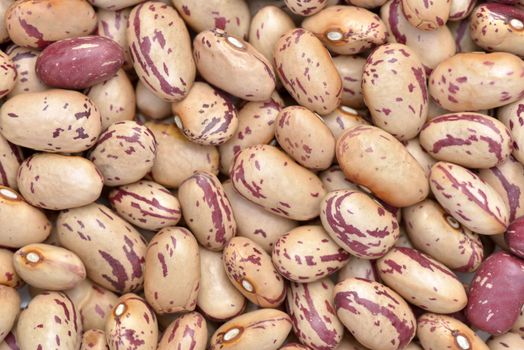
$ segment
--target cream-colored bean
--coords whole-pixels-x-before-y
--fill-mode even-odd
[[[296,162],[305,167],[314,171],[327,169],[331,164],[333,160],[335,152],[335,138],[330,130],[320,117],[306,108],[299,106],[291,106],[283,109],[278,115],[276,120],[275,137],[279,144],[287,154],[291,156]]]
[[[118,10],[133,6],[139,3],[145,1],[143,0],[88,0],[92,5],[97,7],[98,8],[103,9],[114,10]]]
[[[23,160],[24,156],[20,147],[16,145],[12,144],[8,141],[0,134],[0,169],[2,169],[0,177],[0,186],[4,186],[9,187],[15,190],[18,190],[17,182],[16,178],[19,167]]]
[[[144,280],[144,288],[146,300],[153,308],[159,314],[194,310],[196,306],[200,279],[200,260],[198,244],[191,232],[185,228],[179,227],[167,227],[158,232],[149,243],[145,259]]]
[[[106,337],[105,332],[99,329],[91,329],[86,331],[85,331],[82,337],[82,344],[80,350],[109,350],[109,348],[106,341]]]
[[[25,282],[34,287],[46,290],[62,290],[72,288],[81,281],[86,278],[86,270],[84,264],[77,255],[70,251],[63,248],[45,244],[39,244],[35,243],[24,246],[16,252],[13,258],[14,266],[18,274]]]
[[[490,350],[518,350],[524,348],[524,336],[515,333],[509,332],[502,335],[496,336],[488,340],[487,344]]]
[[[14,88],[17,82],[17,71],[14,63],[10,56],[2,51],[0,51],[0,63],[2,70],[0,73],[0,98],[1,98],[9,94]]]
[[[281,36],[274,49],[274,59],[277,73],[285,88],[299,104],[322,115],[332,112],[341,103],[342,81],[334,63],[328,51],[314,34],[301,28],[290,31]]]
[[[372,349],[394,350],[404,349],[415,335],[416,329],[416,320],[408,304],[394,291],[379,283],[361,279],[349,278],[337,284],[334,290],[335,307],[339,319],[359,342]]]
[[[338,272],[337,277],[338,284],[348,278],[360,278],[378,282],[379,280],[378,272],[376,270],[375,263],[373,260],[365,259],[358,258],[354,256],[351,256],[347,264],[341,268]]]
[[[137,230],[108,208],[100,204],[94,203],[90,205],[61,212],[56,222],[59,240],[63,247],[70,250],[79,256],[86,268],[88,277],[93,281],[110,290],[121,293],[135,290],[143,286],[143,271],[145,260],[146,246]]]
[[[5,21],[0,22],[0,43],[4,43],[10,40],[9,35],[9,34],[6,27]],[[12,3],[16,0],[1,0],[0,3],[0,18],[5,18],[5,14],[10,5],[12,5]]]
[[[193,52],[199,73],[207,82],[235,96],[248,101],[263,101],[268,100],[275,89],[276,79],[272,65],[263,54],[256,50],[252,45],[238,37],[233,36],[220,29],[203,31],[193,40]]]
[[[408,22],[418,29],[429,31],[435,30],[445,25],[449,17],[451,6],[451,0],[437,0],[430,2],[424,2],[424,0],[402,0],[402,8]]]
[[[324,9],[316,14],[305,19],[302,23],[302,27],[316,35],[329,50],[337,54],[346,55],[354,55],[371,48],[386,43],[387,39],[387,29],[379,16],[363,8],[351,6],[332,6]]]
[[[18,293],[14,288],[2,285],[0,285],[0,308],[2,311],[2,316],[0,319],[0,344],[5,338],[9,332],[12,328],[20,312],[20,307],[21,299]]]
[[[237,192],[234,188],[230,179],[223,183],[224,191],[231,205],[237,226],[237,235],[249,238],[254,242],[260,245],[266,252],[271,253],[274,243],[283,235],[292,229],[298,226],[298,222],[274,214],[265,210],[258,205],[248,200]]]
[[[41,82],[36,73],[35,67],[38,56],[40,52],[38,50],[15,45],[11,45],[6,50],[6,52],[14,63],[17,73],[15,86],[13,88],[7,96],[10,98],[19,94],[31,92],[40,92],[46,90],[47,86]]]
[[[349,55],[341,55],[333,58],[333,62],[342,80],[342,85],[343,85],[341,97],[341,103],[343,106],[347,106],[351,108],[362,108],[365,106],[362,92],[361,84],[363,71],[366,59],[362,57]]]
[[[145,125],[151,130],[157,143],[157,154],[151,172],[152,178],[159,184],[169,188],[178,188],[182,182],[192,175],[196,171],[204,171],[217,174],[219,166],[219,153],[215,146],[205,146],[196,144],[187,140],[180,130],[173,124],[168,124],[146,123]]]
[[[238,316],[227,322],[217,329],[210,340],[210,350],[244,350],[248,349],[267,350],[277,350],[284,342],[291,329],[291,321],[288,315],[281,311],[274,309],[263,309],[250,312]]]
[[[356,126],[346,131],[337,141],[336,157],[341,168],[348,179],[356,184],[364,186],[380,199],[393,206],[400,207],[412,205],[422,200],[428,195],[429,189],[428,183],[423,169],[400,142],[391,135],[377,127],[369,126]]]
[[[419,138],[415,138],[410,140],[404,141],[402,143],[406,149],[425,171],[426,176],[430,176],[429,175],[431,168],[437,161],[432,157],[424,150],[420,144]]]
[[[432,191],[439,204],[458,221],[463,225],[472,231],[481,234],[489,235],[503,233],[509,223],[509,211],[500,195],[490,186],[483,181],[474,173],[458,165],[444,162],[438,162],[432,168],[430,175],[430,183]]]
[[[24,282],[20,278],[16,272],[13,263],[13,257],[14,253],[7,249],[0,248],[0,284],[9,287],[18,288],[22,286]]]
[[[308,220],[318,216],[320,209],[320,201],[326,192],[319,178],[313,173],[297,164],[288,156],[273,146],[263,145],[248,147],[237,154],[231,172],[231,179],[236,190],[245,197],[269,211],[284,217],[295,220]]]
[[[172,104],[172,109],[177,125],[188,139],[193,142],[204,145],[219,145],[224,143],[230,139],[236,131],[238,127],[238,117],[236,109],[231,100],[219,91],[206,83],[200,82],[195,82],[188,94],[183,100]]]
[[[2,186],[0,186],[0,222],[2,222],[2,233],[0,236],[0,246],[11,248],[19,248],[32,243],[38,243],[44,241],[49,235],[51,231],[51,223],[43,212],[27,203],[22,196],[10,188]]]
[[[524,336],[524,304],[521,308],[520,314],[519,315],[516,321],[513,325],[511,329],[511,332],[521,334],[519,335]]]
[[[328,0],[311,0],[306,2],[299,0],[284,0],[287,7],[290,11],[298,15],[303,16],[309,16],[317,13],[327,6]]]
[[[156,95],[151,91],[140,81],[136,85],[135,93],[136,97],[136,106],[139,112],[149,119],[157,120],[166,118],[172,115],[171,110],[171,103],[163,100]]]
[[[377,266],[380,277],[385,283],[411,303],[427,311],[438,313],[452,313],[460,310],[466,306],[468,300],[464,287],[453,272],[444,265],[428,256],[414,249],[408,248],[400,248],[396,247],[383,257],[377,261]]]
[[[171,323],[164,333],[160,341],[157,350],[171,350],[176,348],[178,350],[205,350],[208,338],[208,333],[206,321],[202,315],[196,312],[191,312],[181,316]]]
[[[38,349],[46,350],[53,349],[57,349],[57,345],[60,349],[79,349],[81,344],[82,330],[82,324],[80,316],[71,300],[64,293],[58,292],[44,292],[36,296],[30,301],[26,309],[22,311],[19,317],[16,330],[16,340],[21,350]]]
[[[455,24],[469,16],[474,7],[477,2],[476,0],[451,0],[451,4],[449,14],[449,21],[455,21],[453,22],[448,22],[448,24]]]
[[[129,45],[128,45],[126,29],[128,25],[130,13],[132,8],[117,9],[108,10],[104,9],[99,9],[97,13],[98,21],[98,28],[97,32],[99,36],[106,37],[118,43],[124,51],[125,60],[124,67],[127,69],[133,66],[131,61]]]
[[[158,326],[156,316],[145,300],[134,294],[130,293],[124,295],[120,298],[107,319],[105,327],[106,339],[110,350],[130,349],[143,350],[154,350],[157,348],[158,336]]]
[[[497,110],[497,117],[510,131],[513,142],[513,150],[512,154],[516,159],[522,163],[524,162],[524,97],[514,102],[503,106]]]
[[[456,45],[457,53],[473,52],[478,51],[483,51],[474,42],[470,34],[470,27],[469,25],[470,21],[469,17],[459,21],[448,22],[448,26],[454,38]],[[474,4],[475,4],[477,0],[467,0]],[[472,6],[471,10],[474,8]]]
[[[234,237],[228,243],[224,249],[223,254],[223,261],[226,273],[232,284],[251,302],[262,307],[276,307],[282,303],[286,296],[286,291],[284,281],[280,274],[276,271],[269,254],[264,251],[262,247],[245,237]]]

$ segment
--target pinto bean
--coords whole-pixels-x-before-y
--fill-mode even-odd
[[[158,345],[158,350],[168,350],[174,347],[179,350],[205,350],[208,336],[207,327],[204,317],[197,312],[190,312],[174,320],[165,331]]]
[[[372,281],[379,281],[378,273],[376,269],[376,265],[374,260],[364,259],[358,258],[354,256],[351,256],[348,263],[341,268],[338,272],[337,278],[337,282],[341,282],[348,278],[357,278],[366,279]]]
[[[98,25],[97,33],[98,35],[112,40],[118,44],[123,49],[125,61],[124,66],[126,69],[132,66],[130,55],[130,49],[127,40],[127,36],[126,29],[128,25],[130,13],[133,8],[126,8],[118,10],[109,10],[101,9],[97,11]]]
[[[333,62],[342,80],[342,85],[343,85],[341,97],[341,105],[354,108],[361,108],[365,106],[362,92],[361,84],[364,66],[366,62],[366,59],[358,56],[350,56],[342,55],[333,58]]]
[[[328,0],[313,0],[305,2],[298,0],[284,0],[287,7],[290,11],[298,15],[303,16],[309,16],[317,13],[327,6]]]
[[[88,0],[92,5],[98,7],[96,8],[111,10],[121,10],[121,9],[133,6],[139,3],[145,1],[143,0]]]
[[[524,162],[524,97],[514,102],[506,105],[497,110],[497,117],[510,131],[513,142],[513,150],[512,154],[520,163]]]
[[[11,45],[6,49],[6,53],[8,54],[14,65],[17,73],[16,76],[16,81],[14,86],[7,96],[12,97],[22,93],[33,92],[40,92],[46,90],[47,88],[40,80],[37,75],[35,69],[36,63],[39,53],[39,51],[35,49],[27,48],[15,45]]]
[[[402,143],[410,154],[419,164],[425,171],[426,176],[430,176],[429,175],[431,168],[437,161],[422,148],[419,138],[415,138],[410,140],[404,141]]]
[[[524,346],[524,337],[515,333],[509,332],[508,333],[494,337],[488,340],[487,344],[490,350],[510,350],[519,349]]]
[[[477,1],[475,0],[451,0],[450,2],[451,4],[449,14],[449,21],[456,21],[453,23],[460,23],[458,22],[468,17],[471,13]]]
[[[0,342],[4,340],[7,335],[12,328],[20,312],[20,307],[21,299],[18,293],[14,288],[2,285],[0,285],[0,305],[2,312],[2,317],[0,320]]]
[[[408,21],[415,27],[422,30],[429,31],[435,30],[445,25],[449,17],[451,6],[451,0],[442,0],[430,2],[426,2],[419,0],[402,0],[402,10]]]
[[[7,249],[0,248],[0,285],[3,285],[9,287],[17,288],[22,286],[24,282],[20,278],[16,272],[13,263],[13,257],[14,253]]]
[[[86,331],[85,331],[82,337],[82,344],[80,350],[109,350],[109,348],[106,341],[106,337],[105,332],[99,329],[91,329]]]
[[[339,166],[332,166],[332,167],[320,173],[319,176],[322,182],[328,193],[333,191],[342,190],[361,191],[361,188],[347,179],[342,171]]]
[[[20,147],[13,144],[8,141],[0,134],[0,186],[10,187],[15,190],[19,189],[18,188],[17,183],[17,172],[21,163],[22,163],[24,157],[22,151]]]
[[[523,242],[524,232],[524,216],[520,216],[511,222],[506,232],[504,237],[508,247],[509,251],[520,258],[524,258],[524,246]]]
[[[143,114],[147,118],[156,120],[159,119],[163,119],[171,116],[171,103],[165,101],[160,98],[156,95],[149,89],[140,81],[136,84],[135,96],[136,94],[136,106],[139,112]]]

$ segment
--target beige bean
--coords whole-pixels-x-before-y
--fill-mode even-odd
[[[70,299],[64,294],[60,292],[44,292],[36,296],[30,301],[26,309],[21,312],[18,321],[16,331],[16,340],[21,350],[38,349],[46,350],[53,349],[57,349],[57,345],[60,349],[79,349],[81,344],[82,330],[82,325],[79,314]]]
[[[19,349],[19,347],[17,343],[15,333],[15,329],[7,334],[3,342],[0,342],[0,350],[14,350]]]
[[[181,210],[179,200],[170,192],[164,187],[152,181],[143,180],[138,182],[116,188],[110,192],[108,198],[111,205],[119,215],[132,224],[141,228],[155,231],[168,226],[173,226],[177,224],[181,217]]]
[[[471,53],[460,53],[440,63],[431,74],[429,78],[429,92],[436,102],[446,109],[452,111],[460,111],[488,109],[505,105],[524,97],[524,62],[518,57],[512,54],[500,52],[492,53],[473,52]]]
[[[261,102],[247,102],[238,112],[238,128],[231,138],[219,146],[220,156],[220,168],[222,173],[228,174],[236,154],[241,150],[250,146],[261,144],[267,144],[274,138],[275,132],[275,121],[282,107],[279,101],[279,97],[275,92],[269,100]]]
[[[24,157],[22,151],[20,147],[12,144],[8,141],[0,134],[0,186],[10,187],[15,190],[19,189],[18,188],[16,178],[19,167],[22,162]]]
[[[210,173],[200,171],[195,173],[183,182],[178,191],[178,196],[185,221],[201,245],[208,249],[217,251],[221,251],[229,240],[236,235],[236,223],[230,203],[224,192],[222,185],[216,176]]]
[[[420,144],[419,138],[415,138],[410,140],[404,141],[402,143],[410,154],[419,164],[423,168],[427,177],[429,175],[431,168],[437,161],[432,157],[424,150]]]
[[[428,73],[433,69],[441,62],[454,55],[456,51],[456,46],[453,36],[447,26],[442,26],[436,30],[426,31],[414,27],[407,19],[402,10],[402,0],[390,0],[381,7],[380,12],[381,19],[387,26],[389,35],[387,40],[391,43],[398,43],[407,45],[417,54]],[[439,50],[435,50],[436,46]]]
[[[481,234],[489,235],[503,233],[509,223],[509,211],[500,195],[490,186],[484,182],[475,174],[461,166],[450,163],[442,162],[438,162],[432,168],[430,175],[430,183],[432,191],[439,204],[458,221],[463,225],[472,231]]]
[[[302,23],[302,27],[316,35],[329,50],[337,54],[346,55],[354,55],[371,48],[386,43],[387,39],[387,30],[385,25],[382,21],[379,16],[363,8],[351,6],[331,6],[322,10],[316,14],[305,19]]]
[[[341,104],[353,108],[361,108],[365,107],[363,98],[361,84],[364,66],[366,62],[365,58],[357,56],[351,56],[341,55],[333,58],[333,62],[342,80],[342,85],[343,85],[341,97]]]
[[[520,163],[524,162],[524,122],[520,122],[524,117],[524,97],[514,102],[503,106],[497,110],[497,117],[510,131],[513,142],[513,150],[512,154]]]
[[[287,32],[295,28],[295,24],[288,14],[278,7],[277,6],[269,5],[258,10],[252,19],[249,32],[249,41],[252,46],[266,57],[268,61],[274,64],[274,56],[273,51],[276,44],[280,37]]]
[[[414,249],[415,248],[411,242],[404,226],[401,226],[400,229],[400,237],[397,241],[395,245],[395,247],[401,247],[410,248]]]
[[[355,256],[367,259],[375,259],[384,256],[394,245],[400,235],[398,222],[394,215],[366,194],[359,191],[338,190],[327,194],[322,200],[320,217],[324,228],[329,235],[340,247]]]
[[[446,110],[436,103],[434,99],[430,96],[429,100],[428,111],[428,118],[427,120],[428,122],[433,119],[444,114],[447,114],[451,112],[447,110]]]
[[[99,36],[106,37],[118,43],[124,51],[125,61],[124,66],[126,69],[131,67],[132,65],[127,37],[126,29],[128,25],[130,13],[132,8],[127,8],[121,9],[99,9],[97,13],[98,21],[98,25],[97,32]]]
[[[132,6],[133,6],[145,0],[88,0],[92,5],[97,7],[98,8],[103,9],[114,10],[118,10]]]
[[[450,21],[447,25],[451,32],[454,38],[456,44],[457,52],[460,53],[482,51],[474,42],[470,34],[470,18],[466,18],[460,21]],[[476,4],[476,0],[468,0],[472,6],[473,5]],[[453,4],[454,0],[452,0],[452,8]],[[472,10],[473,6],[469,9]]]
[[[2,285],[0,285],[0,307],[2,311],[2,316],[0,319],[0,344],[5,338],[9,332],[12,328],[20,312],[20,307],[21,299],[18,293],[14,288]]]
[[[496,336],[488,340],[487,344],[490,350],[515,350],[522,349],[524,345],[524,336],[515,333],[509,332],[502,335]]]
[[[159,350],[168,350],[172,349],[183,350],[205,350],[207,342],[208,336],[206,321],[202,315],[197,312],[192,312],[183,315],[171,323],[164,333],[157,348]]]
[[[80,350],[109,350],[109,348],[106,341],[106,337],[105,332],[99,329],[91,329],[86,331],[85,331],[82,337],[82,344]]]
[[[336,312],[340,320],[357,340],[365,346],[374,349],[393,350],[404,349],[415,335],[416,329],[416,320],[408,304],[394,291],[379,283],[362,279],[349,278],[337,284],[334,290],[334,296]]]
[[[344,333],[344,327],[337,317],[335,311],[333,295],[334,283],[328,278],[310,283],[300,283],[292,282],[288,290],[287,303],[287,310],[292,322],[294,331],[301,343],[315,349],[335,348],[340,342]]]
[[[87,95],[94,103],[98,108],[100,113],[102,124],[102,130],[104,130],[114,123],[119,121],[130,120],[134,119],[135,115],[135,109],[136,101],[134,89],[129,79],[124,70],[120,69],[115,76],[110,79],[89,88]]]
[[[204,145],[219,145],[224,143],[232,137],[238,127],[238,115],[235,107],[230,99],[219,91],[206,83],[200,82],[195,82],[188,94],[183,100],[172,104],[172,109],[177,125],[188,139],[193,142]]]
[[[390,133],[400,140],[408,140],[415,137],[421,129],[427,118],[428,112],[428,95],[425,70],[416,53],[407,46],[395,43],[380,46],[369,56],[363,71],[362,90],[365,102],[371,113],[373,123],[377,126]]]
[[[76,309],[80,314],[84,331],[95,329],[104,329],[106,320],[111,311],[118,301],[118,296],[112,292],[100,286],[93,283],[90,280],[86,279],[77,284],[74,288],[64,291],[74,304]]]
[[[9,36],[13,42],[20,46],[42,49],[55,41],[63,39],[89,35],[96,28],[97,22],[97,17],[95,11],[87,1],[83,0],[46,0],[40,1],[25,0],[21,1],[17,1],[10,6],[5,14],[5,22]]]
[[[0,246],[11,248],[19,248],[32,243],[38,243],[44,241],[49,235],[51,231],[51,223],[43,212],[27,203],[22,196],[10,188],[2,186],[0,186],[0,222],[2,222],[2,233],[0,236]]]
[[[242,313],[247,305],[246,300],[242,294],[232,285],[226,274],[222,260],[222,254],[219,252],[215,252],[199,247],[200,257],[200,288],[198,293],[197,304],[199,308],[206,317],[212,320],[223,321],[236,316]]]
[[[449,21],[454,21],[447,24],[455,24],[464,19],[468,17],[471,13],[477,1],[475,0],[451,0],[451,4],[449,14]]]
[[[313,0],[305,2],[298,0],[284,0],[287,7],[290,11],[298,15],[303,16],[309,16],[317,13],[327,6],[328,0]]]
[[[277,117],[276,122],[275,135],[276,139],[285,152],[293,158],[296,162],[305,167],[314,171],[327,169],[331,164],[333,160],[335,152],[335,138],[330,130],[320,117],[306,108],[299,106],[291,106],[283,109]]]
[[[360,278],[378,282],[379,280],[378,271],[377,273],[375,263],[373,260],[365,259],[358,258],[354,256],[351,256],[347,264],[342,267],[338,272],[337,277],[338,284],[348,278]]]
[[[519,315],[516,321],[513,325],[511,329],[511,332],[521,334],[519,335],[524,336],[524,304],[521,308],[520,314]]]
[[[2,51],[0,51],[0,65],[2,66],[2,70],[0,73],[0,98],[1,98],[9,94],[14,88],[17,82],[17,71],[14,63],[10,56]]]
[[[263,145],[248,147],[237,154],[231,170],[231,177],[234,187],[240,194],[269,211],[284,217],[295,220],[307,220],[318,216],[320,209],[320,202],[325,193],[322,183],[315,174],[297,164],[288,156],[273,146]]]
[[[390,134],[376,127],[370,126],[356,126],[346,131],[337,141],[336,157],[341,168],[348,179],[356,184],[364,186],[370,190],[374,195],[392,206],[401,207],[412,205],[422,200],[428,195],[429,187],[424,171],[414,158],[409,154],[404,146]]]
[[[429,2],[424,2],[424,0],[402,0],[402,8],[408,22],[418,29],[429,31],[435,30],[445,25],[449,17],[451,6],[451,0],[441,0]]]
[[[131,54],[131,59],[135,70],[142,83],[156,95],[166,101],[172,102],[183,99],[189,91],[195,78],[196,70],[191,51],[191,44],[189,34],[185,24],[176,10],[170,6],[159,2],[147,1],[134,7],[130,14],[127,30],[127,39]]]
[[[137,181],[144,177],[151,169],[153,166],[156,154],[156,141],[153,133],[145,126],[141,125],[134,121],[122,121],[114,123],[110,126],[101,134],[99,139],[89,154],[89,159],[93,162],[103,175],[105,185],[114,186],[129,184]]]
[[[403,208],[403,216],[405,223],[406,231],[414,247],[434,258],[453,270],[464,272],[468,272],[475,271],[483,260],[484,255],[482,243],[478,235],[473,233],[468,229],[463,226],[454,218],[445,212],[439,204],[432,200],[427,199],[410,207]]]
[[[196,36],[193,42],[193,52],[199,73],[207,82],[235,96],[248,101],[263,101],[268,100],[275,89],[276,77],[271,63],[249,43],[220,29],[205,31]]]
[[[128,349],[145,350],[152,350],[156,349],[158,340],[158,326],[156,316],[147,303],[141,298],[135,294],[130,293],[121,296],[108,318],[105,327],[106,339],[110,350]]]
[[[95,143],[101,131],[101,119],[99,111],[93,102],[85,95],[75,91],[56,89],[46,91],[21,94],[11,98],[3,104],[0,110],[0,130],[5,138],[15,144],[37,150],[49,152],[79,152],[91,148]]]
[[[157,144],[157,154],[151,172],[152,178],[159,184],[169,188],[178,188],[183,181],[189,177],[196,171],[206,171],[214,174],[218,174],[219,162],[219,153],[215,146],[205,146],[196,144],[189,141],[175,125],[171,124],[166,124],[146,123],[145,125],[149,128],[155,137]]]
[[[281,36],[274,49],[274,59],[277,73],[285,88],[299,104],[322,115],[332,112],[341,103],[342,81],[328,51],[314,34],[300,28],[292,30]],[[317,77],[317,79],[310,78]]]
[[[223,183],[224,191],[231,205],[237,226],[237,235],[245,237],[260,245],[266,252],[271,253],[275,241],[290,230],[298,226],[298,222],[274,214],[268,211],[248,200],[237,192],[234,188],[230,179]]]
[[[328,193],[333,191],[340,190],[344,190],[361,191],[361,188],[347,179],[342,171],[339,166],[332,166],[332,167],[320,173],[319,176],[322,182]]]
[[[13,257],[14,253],[7,249],[0,248],[0,285],[9,287],[18,288],[22,286],[24,282],[20,278],[16,272],[13,263]]]
[[[46,290],[62,290],[72,288],[81,281],[86,278],[86,270],[84,264],[77,255],[70,251],[63,248],[45,244],[39,244],[35,243],[24,246],[16,252],[13,258],[14,266],[18,274],[25,282],[34,287]]]
[[[275,242],[272,254],[272,261],[280,275],[291,281],[303,283],[316,281],[332,274],[337,271],[346,264],[349,258],[349,254],[332,240],[326,231],[320,226],[308,225],[295,228],[281,237]]]
[[[304,345],[296,343],[287,343],[287,344],[280,348],[278,349],[281,350],[309,350],[312,349]]]
[[[248,6],[244,0],[176,0],[172,0],[173,4],[189,26],[198,33],[207,30],[215,28],[220,29],[239,37],[243,38],[247,37],[250,23],[250,15]]]
[[[460,350],[469,349],[488,350],[493,348],[487,346],[481,338],[470,328],[465,324],[458,320],[449,316],[426,313],[418,318],[417,331],[417,336],[422,346],[426,349],[443,349]]]
[[[156,312],[160,314],[194,310],[196,306],[200,279],[200,261],[198,243],[189,230],[181,227],[167,227],[158,232],[150,242],[147,249],[144,276],[144,288],[146,300]]]
[[[271,260],[271,256],[263,250],[260,246],[249,239],[244,237],[234,237],[228,243],[224,249],[223,254],[223,261],[226,273],[232,284],[251,302],[262,307],[276,307],[282,303],[287,295],[283,278],[276,271]]]
[[[40,92],[46,90],[47,86],[43,83],[40,80],[36,74],[35,66],[39,51],[35,49],[27,48],[15,45],[11,45],[6,50],[6,52],[14,63],[17,72],[15,85],[8,95],[9,98],[23,93],[34,92]]]
[[[78,255],[86,267],[87,275],[91,280],[112,291],[123,293],[140,288],[143,283],[143,270],[145,261],[146,247],[142,237],[134,228],[105,206],[94,203],[87,206],[61,212],[56,222],[60,243],[66,248]]]
[[[139,112],[149,119],[157,120],[166,118],[172,115],[171,110],[171,103],[163,100],[156,95],[151,91],[140,81],[138,81],[135,91],[136,99],[136,106]]]
[[[460,310],[466,306],[468,300],[464,287],[453,272],[444,265],[428,256],[414,249],[408,248],[400,248],[396,247],[383,257],[377,261],[377,266],[380,277],[385,283],[411,303],[425,310],[437,313],[452,313]]]
[[[284,342],[291,329],[291,321],[288,315],[281,311],[273,309],[262,309],[243,314],[225,323],[216,330],[210,340],[210,350],[244,350],[248,349],[269,350],[277,350]]]
[[[4,21],[3,20],[0,24],[0,43],[4,43],[10,41],[9,34],[7,31],[6,25]],[[5,18],[5,14],[7,10],[12,4],[15,0],[1,0],[0,3],[0,16],[1,18]]]
[[[20,192],[26,201],[35,206],[46,209],[57,210],[79,207],[94,202],[100,195],[103,185],[103,180],[100,173],[93,163],[86,159],[78,156],[68,156],[46,153],[39,153],[28,158],[22,163],[18,172],[17,181]]]

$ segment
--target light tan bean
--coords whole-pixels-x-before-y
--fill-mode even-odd
[[[469,22],[470,24],[470,19],[466,17],[464,20],[458,21],[448,22],[448,26],[454,38],[456,45],[457,52],[460,53],[482,51],[474,42],[471,37],[470,33],[470,29]],[[467,0],[473,5],[476,3],[476,0]],[[469,9],[472,10],[473,6]],[[453,5],[454,0],[452,0]]]
[[[19,189],[18,188],[16,178],[19,167],[22,162],[24,157],[22,151],[20,147],[12,144],[8,141],[0,134],[0,186],[10,187],[15,190]]]
[[[358,258],[354,256],[351,256],[347,264],[341,268],[338,272],[337,277],[338,284],[348,278],[360,278],[378,282],[379,280],[378,271],[377,273],[375,263],[373,260],[365,259]]]
[[[7,96],[12,97],[22,93],[33,92],[40,92],[46,90],[47,86],[43,83],[40,80],[36,74],[35,66],[39,51],[35,49],[27,48],[15,45],[11,45],[6,50],[6,52],[14,63],[17,73],[15,86]]]
[[[80,350],[109,350],[106,340],[106,336],[104,331],[97,329],[92,329],[85,331],[82,337],[82,344]]]
[[[342,80],[342,85],[343,85],[341,97],[341,104],[353,108],[362,108],[365,106],[362,94],[361,84],[363,71],[366,60],[365,58],[357,56],[351,56],[341,55],[333,58],[333,62]]]
[[[4,43],[10,40],[9,35],[9,34],[6,27],[5,21],[2,21],[2,23],[0,23],[0,43]],[[0,16],[1,18],[5,18],[5,14],[10,5],[16,0],[1,0],[0,3]]]
[[[8,334],[12,328],[20,312],[20,307],[21,299],[18,293],[14,288],[2,285],[0,285],[0,307],[2,311],[2,316],[0,319],[0,342],[2,342]]]
[[[171,116],[171,103],[163,100],[156,95],[151,91],[140,81],[136,84],[135,96],[136,94],[136,106],[139,112],[143,114],[147,118],[156,120],[159,119],[163,119]]]
[[[519,162],[524,162],[524,97],[514,102],[506,105],[497,110],[497,117],[510,131],[513,142],[513,150],[512,154]]]
[[[145,1],[143,0],[88,0],[91,4],[101,9],[118,10],[128,7],[133,6],[139,3]]]
[[[451,6],[451,0],[440,0],[429,2],[424,2],[424,0],[402,0],[402,8],[408,22],[418,29],[429,31],[435,30],[445,25],[449,17]]]
[[[524,336],[524,304],[521,308],[520,314],[519,315],[516,321],[512,327],[511,330],[511,332],[517,333],[521,335],[522,336]]]
[[[460,23],[460,21],[468,17],[473,9],[477,1],[475,0],[451,0],[451,4],[449,14],[449,21],[454,21],[447,24],[455,24]]]
[[[13,257],[14,253],[7,249],[0,248],[0,284],[9,287],[18,288],[22,286],[24,282],[20,278],[16,272],[13,263]]]
[[[437,162],[434,158],[429,155],[422,147],[419,142],[419,138],[415,138],[410,140],[404,141],[402,143],[410,154],[419,164],[423,168],[425,172],[426,176],[428,176],[432,166]]]
[[[119,44],[124,51],[125,61],[124,66],[126,69],[131,67],[132,65],[127,37],[126,29],[128,25],[131,8],[118,9],[120,10],[115,9],[109,10],[99,9],[97,13],[98,21],[98,28],[97,32],[99,36],[107,37]]]
[[[328,0],[313,0],[305,2],[298,0],[284,0],[287,7],[290,11],[298,15],[303,16],[309,16],[314,14],[320,11],[327,6]]]
[[[515,333],[509,332],[503,335],[496,336],[488,340],[487,344],[490,350],[515,350],[522,349],[524,345],[524,336]]]
[[[207,342],[208,336],[206,321],[203,316],[196,312],[192,312],[183,315],[171,323],[164,333],[157,348],[159,350],[169,350],[173,349],[182,350],[205,350]]]

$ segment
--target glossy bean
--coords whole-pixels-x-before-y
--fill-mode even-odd
[[[80,350],[109,350],[106,340],[106,336],[104,331],[97,329],[92,329],[85,331],[82,337],[82,344]]]
[[[178,350],[205,350],[208,336],[206,321],[203,316],[196,312],[190,312],[174,320],[165,331],[158,345],[158,350],[168,350],[176,348]]]
[[[17,72],[16,81],[14,86],[7,96],[12,97],[22,93],[33,92],[40,92],[46,90],[47,88],[40,80],[36,74],[35,67],[39,52],[38,50],[15,45],[11,45],[5,50],[13,62]]]
[[[20,278],[16,272],[13,263],[13,255],[15,254],[8,249],[0,248],[0,285],[3,285],[9,287],[17,288],[22,286],[24,282]]]
[[[445,25],[449,17],[451,6],[451,0],[441,0],[430,2],[426,2],[419,0],[402,0],[402,8],[403,12],[410,24],[419,29],[427,31],[435,30]]]
[[[0,343],[4,340],[13,326],[20,312],[21,299],[18,293],[14,288],[6,286],[0,285],[0,305],[2,312],[2,318],[0,318]]]
[[[342,84],[341,105],[353,108],[360,108],[364,107],[364,100],[363,100],[361,84],[363,71],[366,59],[358,56],[348,56],[342,55],[333,58],[333,62],[342,80]]]

